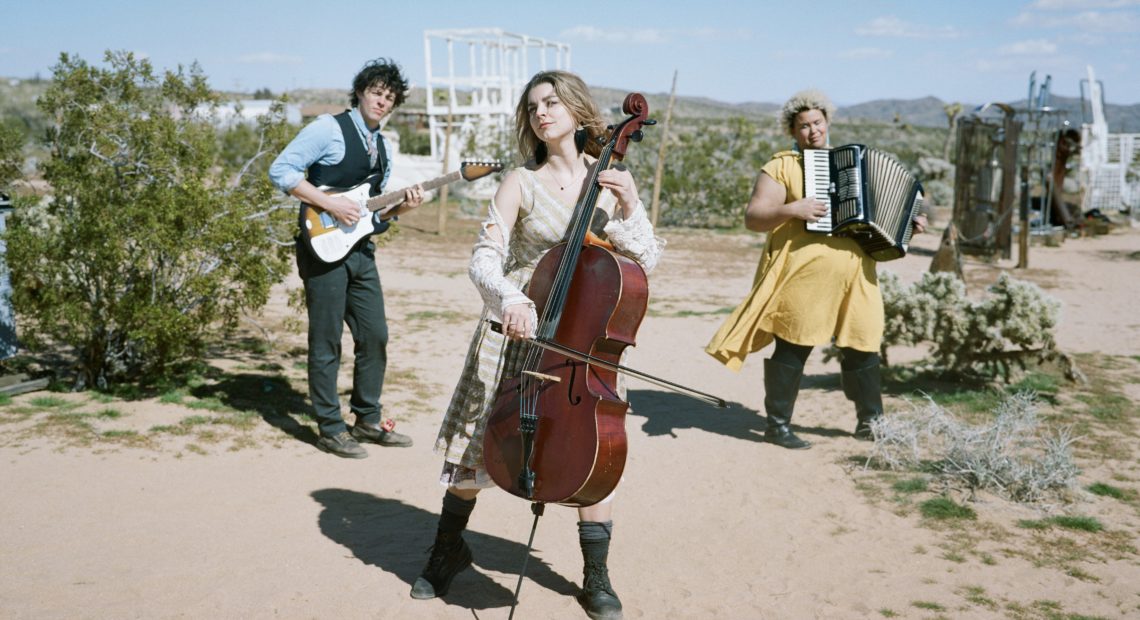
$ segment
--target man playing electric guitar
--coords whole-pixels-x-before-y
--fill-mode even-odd
[[[412,438],[394,431],[391,420],[382,422],[380,398],[386,366],[387,327],[383,296],[374,256],[375,246],[366,235],[340,261],[322,262],[299,240],[295,247],[299,274],[303,281],[308,318],[308,371],[309,393],[319,428],[318,448],[345,458],[364,458],[369,455],[357,442],[366,441],[385,446],[411,446]],[[354,226],[367,211],[355,200],[322,192],[318,186],[352,187],[371,177],[378,180],[368,195],[380,194],[390,175],[389,145],[380,132],[380,121],[405,100],[408,83],[395,62],[382,58],[367,62],[354,79],[350,96],[352,108],[336,115],[323,114],[301,130],[270,166],[269,178],[279,188],[307,204],[318,207],[345,226]],[[342,416],[337,387],[343,324],[348,323],[354,342],[353,388],[349,406],[356,419],[350,433]],[[387,219],[420,206],[424,190],[418,185],[407,190],[402,204],[383,214]],[[388,228],[387,221],[376,221],[375,232],[382,232]]]

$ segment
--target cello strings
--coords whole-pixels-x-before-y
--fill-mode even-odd
[[[608,167],[614,145],[612,141],[603,147],[587,188],[586,194],[576,207],[571,219],[568,238],[558,268],[558,276],[552,286],[543,309],[543,314],[535,330],[539,339],[552,340],[560,322],[562,309],[568,296],[573,276],[573,269],[581,253],[581,247],[595,210],[599,192],[597,176],[600,171]],[[520,430],[528,425],[532,432],[537,430],[537,403],[542,381],[520,371]],[[542,347],[527,343],[522,345],[526,347],[525,361],[520,370],[536,372],[543,353]]]

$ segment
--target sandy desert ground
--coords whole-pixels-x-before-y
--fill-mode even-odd
[[[467,535],[476,559],[443,599],[416,601],[407,596],[432,540],[442,493],[432,445],[481,305],[465,271],[476,224],[454,219],[447,237],[436,236],[434,207],[430,204],[378,252],[392,338],[384,407],[416,444],[407,450],[369,446],[370,459],[344,460],[319,452],[306,407],[304,318],[285,304],[296,277],[280,287],[250,337],[269,336],[268,348],[236,341],[213,358],[214,373],[179,397],[108,401],[95,395],[37,392],[14,397],[0,412],[0,616],[7,618],[507,618],[532,519],[527,503],[494,489],[481,495]],[[1079,451],[1082,474],[1070,502],[1028,507],[983,494],[971,501],[979,519],[961,528],[932,523],[893,491],[885,474],[860,467],[870,447],[849,437],[855,414],[838,387],[838,365],[813,353],[794,419],[815,448],[790,452],[763,442],[761,353],[736,374],[725,369],[701,351],[725,314],[748,290],[761,241],[752,234],[664,230],[670,246],[651,280],[652,300],[629,365],[719,395],[731,403],[722,411],[651,385],[630,380],[629,458],[617,498],[610,573],[630,619],[1057,618],[1140,618],[1140,513],[1136,426],[1129,420],[1115,439],[1116,452]],[[976,294],[1003,271],[1038,283],[1065,305],[1057,344],[1077,359],[1106,369],[1133,405],[1140,400],[1139,229],[1122,226],[1107,235],[1067,240],[1058,247],[1033,246],[1028,269],[1014,270],[1015,261],[966,259],[967,282]],[[516,618],[585,618],[573,595],[582,578],[574,510],[552,506],[541,519]],[[1105,531],[1025,530],[1016,523],[1050,514],[1075,514],[1098,518]],[[913,282],[929,267],[938,233],[918,237],[912,255],[883,267]],[[895,384],[887,393],[887,410],[910,407],[919,395]],[[1132,492],[1130,502],[1094,495],[1082,489],[1098,481]],[[256,411],[250,424],[209,423],[229,411]],[[77,432],[62,413],[85,419],[91,432]],[[891,360],[914,360],[923,352],[906,349]],[[348,386],[350,364],[344,364],[341,386]]]

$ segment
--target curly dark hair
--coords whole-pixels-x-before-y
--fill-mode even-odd
[[[352,107],[357,107],[359,103],[358,93],[362,92],[379,85],[387,87],[395,96],[394,107],[401,105],[406,99],[409,84],[407,80],[402,74],[399,65],[393,61],[386,58],[377,58],[367,62],[354,79],[352,90],[349,94]]]

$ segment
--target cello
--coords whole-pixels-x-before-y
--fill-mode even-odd
[[[627,444],[623,420],[629,405],[617,393],[617,374],[612,370],[577,360],[555,351],[524,343],[529,349],[518,376],[502,378],[484,436],[484,464],[493,481],[509,493],[535,502],[587,507],[602,500],[615,488],[624,468]],[[551,248],[538,262],[525,294],[535,302],[538,319],[534,340],[556,342],[616,366],[625,347],[632,345],[648,304],[648,282],[640,264],[599,244],[585,241],[602,188],[596,183],[598,173],[623,158],[629,141],[641,139],[641,126],[648,124],[648,106],[643,96],[634,92],[626,97],[622,110],[630,116],[614,127],[596,162],[585,192],[575,207],[565,241]]]
[[[626,97],[621,108],[630,116],[611,130],[569,223],[565,240],[545,253],[533,271],[526,294],[534,302],[539,320],[533,337],[522,341],[524,360],[517,375],[501,377],[483,437],[484,468],[496,485],[512,494],[531,501],[535,518],[528,545],[527,560],[537,524],[546,502],[585,508],[608,497],[622,477],[628,448],[623,422],[630,405],[618,395],[618,372],[627,373],[695,396],[724,408],[728,405],[721,399],[619,365],[623,351],[633,344],[647,307],[648,283],[644,270],[635,260],[618,253],[588,232],[602,187],[597,183],[598,174],[623,158],[629,141],[641,141],[641,127],[656,123],[648,117],[648,105],[643,96],[634,92]],[[510,612],[512,618],[526,568],[525,559]],[[492,321],[492,330],[501,331],[501,326]]]

